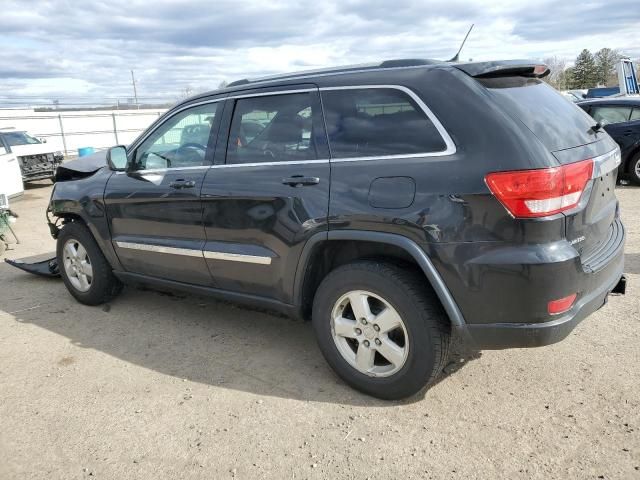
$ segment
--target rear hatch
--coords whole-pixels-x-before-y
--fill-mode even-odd
[[[499,62],[494,62],[491,69],[483,69],[476,64],[476,69],[460,68],[476,78],[487,90],[495,102],[514,120],[525,125],[556,159],[559,165],[567,165],[589,159],[594,159],[592,180],[586,185],[578,205],[563,212],[566,218],[566,238],[580,254],[587,270],[595,269],[598,257],[602,260],[604,252],[621,232],[618,226],[618,204],[615,194],[616,173],[620,160],[619,148],[604,131],[593,131],[596,122],[578,107],[561,96],[558,92],[538,78],[536,72],[544,72],[542,66],[506,63],[502,69]]]

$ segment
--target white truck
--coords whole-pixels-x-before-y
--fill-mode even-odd
[[[30,135],[26,131],[21,131],[11,128],[0,129],[0,144],[17,158],[23,182],[47,179],[53,179],[57,166],[62,162],[63,156],[61,152],[56,152],[44,142]]]
[[[0,141],[0,195],[4,195],[8,198],[14,197],[22,194],[24,189],[20,165],[15,154]]]

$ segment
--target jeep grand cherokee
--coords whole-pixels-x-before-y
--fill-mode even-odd
[[[453,64],[429,61],[394,61],[377,64],[235,82],[225,89],[190,98],[170,110],[129,146],[110,149],[104,168],[60,168],[50,205],[59,266],[68,291],[79,301],[93,306],[112,299],[126,282],[219,296],[311,319],[322,352],[337,374],[356,389],[383,399],[408,397],[433,381],[445,364],[452,333],[457,332],[478,348],[534,347],[561,341],[583,318],[603,306],[611,290],[623,291],[623,230],[614,189],[621,151],[590,117],[539,79],[549,72],[546,66],[522,61]]]

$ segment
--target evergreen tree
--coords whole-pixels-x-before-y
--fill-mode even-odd
[[[615,70],[617,62],[620,60],[621,56],[618,51],[607,48],[601,48],[594,56],[596,68],[596,81],[598,85],[610,86],[618,84]]]
[[[572,73],[572,83],[571,81],[572,88],[577,89],[591,88],[596,86],[597,80],[597,70],[595,61],[593,56],[588,49],[584,49],[577,57],[575,63]]]

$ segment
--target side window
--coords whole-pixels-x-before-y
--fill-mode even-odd
[[[210,135],[216,116],[221,109],[222,102],[216,102],[187,109],[171,117],[155,130],[137,149],[135,154],[134,165],[134,170],[145,170],[163,168],[179,168],[208,165],[207,153]]]
[[[388,88],[365,88],[361,89],[328,90],[321,92],[326,124],[332,158],[344,158],[429,153],[446,150],[446,145],[441,135],[426,114],[409,95],[400,90]]]
[[[636,121],[640,120],[640,107],[634,107],[631,114],[630,121]]]
[[[307,92],[238,99],[235,105],[227,148],[227,164],[260,163],[264,162],[314,160],[318,158],[317,147],[313,137],[314,122],[318,122],[319,112],[315,111],[314,93]]]
[[[591,115],[595,120],[603,125],[621,123],[629,121],[629,119],[631,112],[631,107],[603,106],[593,106],[591,110]]]

